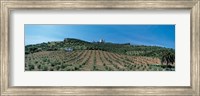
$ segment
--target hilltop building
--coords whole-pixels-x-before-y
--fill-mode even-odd
[[[68,38],[64,38],[64,42],[67,42],[68,40]]]
[[[70,47],[68,48],[63,49],[67,52],[72,52],[73,50],[74,49]]]
[[[102,39],[101,40],[100,38],[99,43],[104,43],[106,41]]]

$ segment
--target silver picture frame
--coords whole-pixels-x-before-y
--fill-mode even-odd
[[[116,95],[125,95],[123,96],[132,95],[177,95],[184,96],[182,95],[193,96],[199,96],[200,94],[200,53],[200,21],[200,0],[156,0],[152,1],[148,0],[0,0],[0,11],[1,9],[0,18],[1,23],[0,32],[0,62],[0,95],[4,96],[13,95],[26,96],[30,95],[33,96],[50,95],[54,96],[65,95],[87,95],[85,96],[92,95],[90,96],[99,95],[104,95],[106,96],[111,95],[115,96]],[[191,62],[190,67],[191,65],[191,86],[187,87],[178,87],[174,86],[170,87],[163,86],[157,87],[154,86],[150,87],[130,86],[126,87],[122,86],[116,86],[118,87],[110,86],[103,87],[98,86],[88,87],[80,86],[76,87],[70,86],[63,87],[53,86],[48,87],[46,86],[37,86],[39,87],[28,86],[24,87],[20,86],[10,86],[9,81],[10,80],[9,73],[10,62],[9,55],[9,25],[10,18],[9,17],[12,10],[19,10],[22,9],[48,9],[46,10],[62,9],[104,9],[108,10],[113,9],[125,9],[123,10],[130,9],[190,9],[190,17],[191,17],[190,21],[191,29],[190,27],[191,33],[190,31],[191,37],[190,42],[191,44],[190,49],[191,56],[190,58]]]

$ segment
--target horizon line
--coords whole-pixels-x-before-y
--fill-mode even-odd
[[[131,45],[141,46],[145,46],[158,47],[166,48],[175,49],[175,48],[163,46],[164,45],[156,45],[150,44],[152,45],[137,44],[132,43],[128,42],[120,43],[110,42],[109,40],[107,43],[105,39],[101,39],[104,40],[105,43],[120,44],[128,44],[129,43]],[[31,44],[26,44],[28,45],[24,44],[25,46],[32,45],[40,44],[44,43],[53,42],[62,42],[63,41],[63,43],[65,39],[75,39],[87,42],[92,43],[96,42],[95,43],[100,41],[94,41],[96,40],[89,41],[76,38],[65,38],[62,40],[60,40],[48,41],[39,43]],[[101,40],[100,38],[99,40]]]

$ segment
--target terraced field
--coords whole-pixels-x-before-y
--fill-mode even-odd
[[[105,51],[97,50],[81,50],[77,51],[70,52],[60,51],[44,51],[26,55],[25,58],[25,70],[28,71],[161,71],[164,69],[157,67],[152,67],[152,65],[158,64],[160,65],[161,63],[159,59],[157,58],[146,57],[138,56],[131,56],[123,55]]]

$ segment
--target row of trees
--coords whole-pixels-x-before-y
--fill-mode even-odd
[[[161,63],[164,64],[165,63],[167,65],[172,64],[172,66],[175,62],[175,54],[172,52],[168,51],[164,51],[163,53],[162,51]]]

